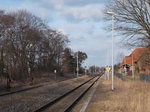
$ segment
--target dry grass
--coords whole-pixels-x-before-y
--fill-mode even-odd
[[[116,84],[115,82],[116,90],[112,92],[110,86],[111,88],[111,82],[109,81],[103,81],[100,83],[100,87],[98,89],[94,98],[89,107],[88,112],[150,112],[150,83],[143,82],[137,81],[121,81],[120,79],[116,79]]]

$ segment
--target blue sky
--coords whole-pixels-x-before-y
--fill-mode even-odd
[[[88,66],[93,65],[101,66],[106,65],[106,63],[112,64],[111,63],[111,32],[105,31],[106,25],[107,27],[110,23],[111,22],[106,22],[103,18],[104,16],[103,11],[105,6],[104,5],[114,0],[0,0],[0,9],[3,9],[7,11],[15,11],[19,9],[24,9],[40,17],[46,21],[47,21],[50,27],[62,31],[63,33],[68,35],[70,41],[69,46],[71,48],[75,51],[80,50],[86,52],[88,56],[88,58],[84,64],[84,65]],[[122,52],[126,55],[130,54],[130,50],[128,50],[121,48],[119,42],[120,44],[121,37],[116,37],[115,40],[115,62],[117,62],[117,58],[118,53]],[[109,59],[109,62],[105,60]]]

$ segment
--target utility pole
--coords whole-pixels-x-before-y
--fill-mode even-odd
[[[112,90],[114,90],[114,19],[115,13],[113,12],[108,11],[107,14],[111,15],[112,17]]]
[[[96,73],[96,65],[94,66],[95,68],[95,75]]]
[[[135,69],[134,65],[134,61],[133,52],[132,54],[132,76],[134,79],[134,69]]]
[[[56,79],[57,70],[55,68],[54,72],[55,76],[55,81]]]
[[[77,77],[78,79],[79,71],[79,62],[78,61],[79,61],[78,57],[79,59],[78,54],[78,50],[77,52]]]
[[[85,67],[85,76],[87,74],[86,65]]]
[[[110,68],[109,65],[109,49],[107,49],[107,66],[106,67],[107,69]],[[107,76],[108,81],[109,80],[109,76],[110,70],[107,70],[106,74]]]
[[[114,90],[114,14],[112,12],[112,90]]]

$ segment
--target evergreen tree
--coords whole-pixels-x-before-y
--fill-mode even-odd
[[[66,73],[73,73],[75,68],[75,59],[73,55],[72,54],[71,49],[67,48],[64,50],[63,64],[63,72]]]

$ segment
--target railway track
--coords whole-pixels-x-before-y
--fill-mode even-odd
[[[27,91],[41,87],[42,87],[46,85],[43,84],[35,86],[22,89],[14,91],[8,92],[7,92],[0,94],[0,98],[1,97],[14,94],[23,92]],[[61,82],[65,81],[64,79],[63,81],[59,81]]]
[[[45,84],[43,84],[35,86],[22,89],[10,92],[8,92],[0,94],[0,98],[1,97],[9,95],[18,93],[27,91],[41,87],[45,86]],[[60,80],[60,82],[61,82],[61,81]]]
[[[101,76],[95,76],[97,77],[92,77],[92,78],[85,82],[73,89],[61,96],[46,104],[42,106],[38,109],[33,112],[43,112],[41,111],[48,112],[70,112],[73,108],[80,100],[89,90],[95,83],[96,82],[97,82],[100,77]]]
[[[12,94],[23,92],[34,89],[44,86],[45,85],[40,85],[32,87],[31,87],[19,90],[11,92],[0,94],[0,97],[6,96]]]

